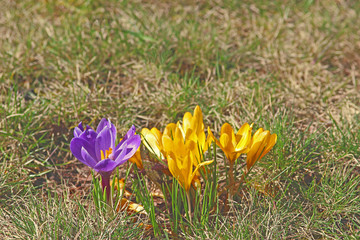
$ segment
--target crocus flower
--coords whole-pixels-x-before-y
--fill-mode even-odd
[[[225,154],[228,160],[232,163],[243,153],[249,152],[249,146],[251,139],[252,124],[250,127],[248,123],[243,124],[242,126],[235,135],[233,128],[226,122],[221,128],[220,136],[219,141],[214,137],[216,143],[222,150]],[[207,131],[213,136],[212,132],[209,130]]]
[[[182,126],[178,121],[177,125],[181,131],[184,139],[194,141],[198,145],[198,149],[194,151],[195,155],[195,166],[202,161],[202,156],[208,149],[213,139],[209,134],[206,138],[204,128],[203,117],[201,109],[199,106],[196,106],[193,113],[187,112],[184,114],[183,119]]]
[[[178,181],[183,187],[188,194],[191,184],[199,168],[205,165],[211,164],[214,160],[202,162],[196,166],[194,170],[195,162],[195,155],[194,153],[197,148],[196,144],[193,140],[184,141],[180,128],[176,127],[175,132],[172,138],[167,135],[163,135],[162,140],[164,149],[167,153],[168,166],[171,173]]]
[[[71,141],[70,146],[70,150],[77,159],[86,165],[92,168],[100,174],[102,178],[102,185],[104,192],[107,187],[107,197],[110,198],[110,176],[114,169],[125,162],[135,154],[141,142],[140,136],[135,135],[135,127],[132,126],[122,140],[115,147],[116,135],[117,131],[114,125],[108,119],[102,119],[98,125],[96,132],[89,126],[84,130],[81,123],[74,130],[74,137]]]
[[[247,170],[250,170],[251,167],[267,153],[272,149],[275,144],[277,140],[277,135],[275,134],[270,134],[269,130],[264,131],[263,128],[261,128],[257,130],[253,136],[249,145],[249,150],[247,154],[247,158],[246,160],[247,166]]]

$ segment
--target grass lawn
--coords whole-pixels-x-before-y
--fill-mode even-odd
[[[358,239],[360,233],[360,2],[341,0],[272,1],[202,0],[197,1],[143,0],[130,1],[80,0],[0,0],[0,239],[135,239],[139,238],[216,239]],[[192,112],[196,105],[201,106],[205,127],[209,126],[218,138],[222,124],[227,122],[237,129],[246,122],[254,124],[254,130],[263,127],[277,134],[277,143],[271,151],[255,165],[243,194],[236,198],[231,210],[225,214],[215,213],[211,221],[201,225],[188,223],[174,236],[164,227],[155,233],[142,227],[151,221],[146,218],[132,218],[122,211],[109,217],[96,211],[91,190],[93,185],[90,169],[75,158],[68,148],[75,128],[80,121],[95,127],[102,117],[109,118],[117,128],[119,136],[123,136],[132,124],[138,129],[156,127],[163,130],[168,123],[180,121],[185,112]],[[242,172],[245,158],[239,157],[235,171]],[[124,175],[131,164],[127,163],[119,167],[119,175]],[[219,148],[216,155],[218,163],[224,163],[224,155]],[[131,188],[131,175],[126,185]],[[272,194],[268,194],[266,190],[270,185]]]

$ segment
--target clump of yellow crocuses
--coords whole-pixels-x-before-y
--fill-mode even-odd
[[[154,162],[160,161],[162,166],[168,169],[167,174],[172,175],[184,190],[186,194],[190,221],[191,219],[191,202],[190,195],[193,196],[193,192],[190,191],[193,185],[196,193],[200,194],[201,189],[199,169],[204,169],[205,176],[207,171],[208,165],[214,162],[214,160],[205,160],[204,155],[213,141],[221,148],[229,162],[229,185],[224,190],[228,192],[230,199],[236,192],[237,186],[244,180],[244,176],[248,173],[254,164],[273,148],[277,139],[277,135],[259,128],[252,137],[253,124],[244,123],[236,133],[229,123],[222,124],[219,139],[215,138],[208,126],[206,137],[202,112],[199,106],[196,106],[193,113],[186,112],[183,117],[182,122],[172,123],[168,124],[162,132],[155,128],[143,128],[141,132],[142,142],[152,155],[158,159]],[[239,183],[236,180],[236,176],[234,176],[234,164],[241,154],[247,154],[246,163],[247,167]],[[214,174],[204,181],[207,187],[207,189],[213,181],[212,191],[217,192],[218,187],[217,182],[217,168],[215,165],[212,169]],[[139,161],[135,154],[133,161],[139,166]],[[217,196],[222,195],[219,192]]]
[[[199,167],[210,164],[214,161],[208,161],[202,162],[195,167],[195,153],[197,149],[196,143],[192,140],[184,141],[180,129],[177,125],[173,138],[171,138],[167,135],[163,135],[163,141],[164,149],[167,154],[168,167],[171,173],[179,182],[187,193],[190,189],[191,184],[194,177],[199,168]]]
[[[190,194],[189,194],[192,183],[195,179],[196,175],[200,176],[198,173],[199,168],[212,163],[214,161],[203,161],[203,155],[208,149],[213,139],[210,135],[206,136],[204,129],[203,116],[200,107],[197,106],[192,115],[189,111],[185,113],[183,118],[182,125],[180,122],[168,124],[162,134],[157,128],[150,129],[145,128],[141,130],[142,140],[147,149],[154,155],[161,160],[166,160],[168,168],[173,177],[178,181],[185,191],[187,196],[190,219],[191,217]],[[198,178],[196,177],[198,183]]]

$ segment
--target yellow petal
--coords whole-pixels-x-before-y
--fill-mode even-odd
[[[179,129],[182,135],[182,138],[185,138],[186,134],[185,130],[183,128],[180,123],[181,122],[177,122],[176,127],[177,128]],[[188,130],[190,130],[189,128]]]
[[[221,144],[220,141],[217,139],[216,139],[211,130],[209,126],[208,129],[208,135],[214,142],[215,140],[216,146],[217,144],[220,148]]]
[[[174,149],[174,145],[173,140],[169,137],[171,136],[166,135],[163,135],[162,138],[162,142],[164,151],[167,152],[172,152]]]
[[[211,162],[212,164],[214,160],[210,160],[212,161],[206,161],[202,162],[199,164],[198,165],[193,172],[190,177],[190,183],[194,177],[196,173],[199,169],[200,167],[211,164]]]
[[[256,135],[254,134],[249,152],[247,154],[247,161],[246,159],[247,165],[247,169],[249,170],[255,163],[257,161],[260,159],[259,157],[265,147],[267,142],[267,138],[268,138],[270,134],[269,131],[264,131],[258,130]]]
[[[233,131],[233,129],[230,124],[226,123],[224,123],[221,128],[220,135],[223,135],[225,133],[230,136],[232,135]]]
[[[192,155],[190,151],[189,154],[184,158],[184,162],[185,166],[183,173],[184,179],[187,179],[185,183],[184,181],[185,186],[184,187],[187,192],[190,188],[193,177],[192,179],[191,175],[192,177],[193,164],[194,160],[193,159],[193,153]]]
[[[266,146],[263,152],[259,158],[260,159],[271,150],[276,143],[277,139],[277,135],[276,134],[272,134],[268,139],[266,145]]]
[[[138,149],[134,155],[129,159],[129,161],[136,164],[139,169],[142,169],[143,167],[141,156],[140,152],[140,148],[138,148]]]
[[[225,133],[223,133],[220,137],[220,144],[221,142],[220,148],[222,149],[226,156],[229,161],[231,161],[231,162],[236,160],[234,154],[232,154],[234,151],[235,150],[233,145],[232,144],[231,140],[229,135]]]
[[[260,128],[254,133],[253,138],[254,139],[256,139],[257,138],[259,134],[260,134],[265,130],[262,128]]]
[[[174,177],[177,179],[178,179],[181,173],[178,167],[176,162],[176,158],[174,154],[172,152],[170,153],[169,154],[167,158],[168,166],[170,172],[173,176]]]
[[[240,137],[239,141],[236,146],[235,149],[236,152],[243,153],[246,151],[250,143],[251,139],[251,129],[250,127],[246,122],[239,130],[237,134],[237,138]]]
[[[171,123],[167,125],[164,130],[163,135],[167,135],[171,138],[173,138],[175,134],[175,130],[177,126],[176,125],[175,123]]]
[[[224,133],[220,136],[220,140],[219,138],[221,146],[226,149],[231,149],[232,144],[230,142],[230,137],[227,133]]]
[[[193,118],[191,122],[191,128],[198,134],[199,132],[204,130],[203,117],[202,112],[199,106],[196,106],[194,110],[194,113]]]
[[[190,127],[191,127],[191,123],[192,119],[193,118],[191,113],[190,112],[186,112],[183,117],[183,126],[182,128],[184,131],[185,134]]]
[[[149,129],[145,128],[144,127],[141,131],[142,139],[143,144],[145,145],[147,149],[155,155],[160,158],[163,158],[161,151],[162,145],[160,141],[159,143],[158,136],[159,135],[155,135],[154,136],[153,131],[156,132],[156,130],[154,130],[150,131]]]
[[[207,138],[205,143],[206,149],[205,151],[204,149],[204,153],[206,151],[213,141],[215,141],[215,139],[210,129],[210,127],[208,127],[208,133]]]
[[[156,128],[154,127],[150,130],[151,132],[156,138],[159,143],[161,143],[162,133]]]

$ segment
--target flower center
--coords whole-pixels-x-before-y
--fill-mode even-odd
[[[109,150],[105,150],[105,155],[103,150],[101,150],[101,160],[103,160],[109,158],[110,158],[110,156],[112,153],[112,149],[110,146]]]

